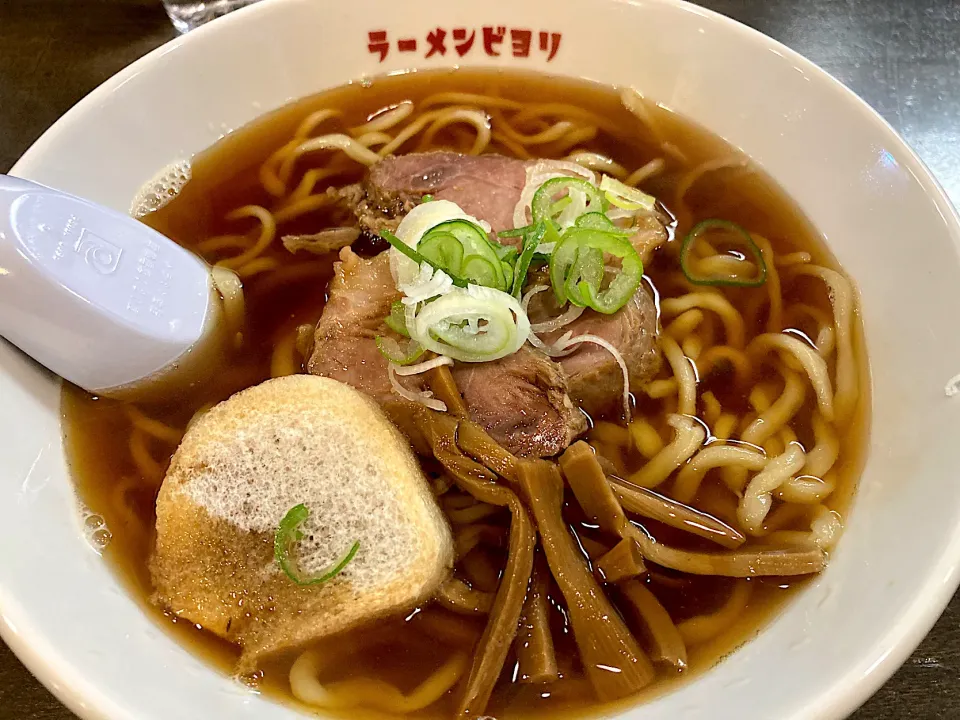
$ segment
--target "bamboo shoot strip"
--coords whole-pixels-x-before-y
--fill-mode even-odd
[[[589,570],[562,518],[563,481],[556,465],[547,461],[521,462],[518,468],[519,481],[528,504],[532,510],[540,533],[542,545],[551,571],[565,599],[574,635],[586,673],[599,699],[604,702],[619,699],[635,693],[651,682],[655,674],[651,663]]]

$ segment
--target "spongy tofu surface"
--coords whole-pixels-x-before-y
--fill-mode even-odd
[[[263,656],[307,643],[411,607],[430,596],[449,573],[454,559],[450,529],[408,444],[373,401],[347,385],[326,378],[298,375],[270,380],[235,395],[209,411],[189,429],[171,463],[157,501],[157,543],[151,566],[158,602],[178,616],[198,624],[243,648],[238,671],[252,671]],[[274,533],[281,519],[293,506],[303,503],[311,511],[295,550],[301,572],[312,575],[334,564],[357,539],[360,549],[341,574],[324,585],[298,586],[281,571],[274,557]]]

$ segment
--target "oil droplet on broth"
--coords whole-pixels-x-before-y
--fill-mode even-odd
[[[81,524],[81,528],[85,539],[92,549],[98,554],[102,554],[112,539],[112,534],[104,518],[91,510],[86,505],[80,504]]]

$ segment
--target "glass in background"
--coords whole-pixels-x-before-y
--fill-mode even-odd
[[[258,0],[162,0],[166,11],[177,31],[181,33],[185,33],[209,21],[235,10],[253,3]]]

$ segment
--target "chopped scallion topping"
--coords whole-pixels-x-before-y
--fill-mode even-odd
[[[444,268],[432,261],[427,259],[416,250],[405,243],[389,231],[383,230],[380,235],[382,239],[386,240],[390,245],[407,257],[415,262],[418,266],[425,263],[435,270],[441,270],[445,272]],[[466,288],[468,284],[468,281],[458,276],[448,273],[455,286]]]
[[[546,219],[555,219],[564,211],[571,201],[567,201],[557,205],[557,201],[569,196],[572,191],[582,192],[585,204],[584,209],[589,212],[598,212],[604,209],[603,197],[599,189],[591,183],[581,178],[563,177],[556,177],[548,180],[541,185],[534,195],[531,205],[531,210],[534,222]],[[560,193],[567,193],[563,197],[555,199]]]
[[[305,577],[301,572],[295,559],[291,555],[292,546],[301,540],[304,536],[300,528],[309,516],[309,509],[303,504],[298,504],[289,510],[279,524],[275,534],[274,543],[274,552],[276,561],[282,570],[292,581],[301,586],[306,586],[322,584],[332,579],[342,572],[347,565],[352,561],[359,549],[359,540],[355,542],[343,556],[320,574],[312,577]]]
[[[604,192],[604,197],[613,205],[627,211],[643,210],[649,212],[654,209],[656,201],[654,197],[621,182],[609,176],[603,175],[599,188]]]
[[[616,312],[627,303],[640,285],[643,272],[642,261],[633,246],[621,234],[574,226],[564,233],[550,260],[550,277],[557,300],[562,304],[569,302],[582,307],[586,306],[605,314]],[[605,272],[604,254],[619,258],[621,263],[618,273],[606,288],[602,288]]]
[[[540,221],[529,232],[524,235],[522,249],[515,267],[511,294],[516,298],[520,298],[526,278],[537,248],[542,243],[547,230],[547,221]]]
[[[690,282],[699,285],[741,287],[760,287],[766,282],[767,268],[759,248],[745,229],[733,222],[717,219],[707,219],[697,224],[685,238],[681,246],[679,259],[682,272]],[[728,272],[703,272],[700,267],[703,263],[703,259],[697,259],[695,252],[698,239],[710,236],[712,244],[728,248],[733,254],[718,256],[736,262],[739,257],[746,258],[748,253],[756,264],[756,270],[752,277],[744,277]],[[737,265],[751,266],[745,261],[741,261]]]
[[[391,313],[384,319],[384,323],[393,331],[405,337],[409,338],[409,333],[406,327],[405,314],[405,309],[402,302],[398,300],[391,303]]]
[[[535,225],[527,225],[527,226],[501,231],[497,233],[498,237],[505,238],[522,237],[534,229]]]
[[[423,347],[417,342],[413,340],[406,343],[404,348],[401,343],[390,337],[376,336],[375,342],[379,352],[389,361],[401,366],[410,365],[421,357],[424,353]]]

